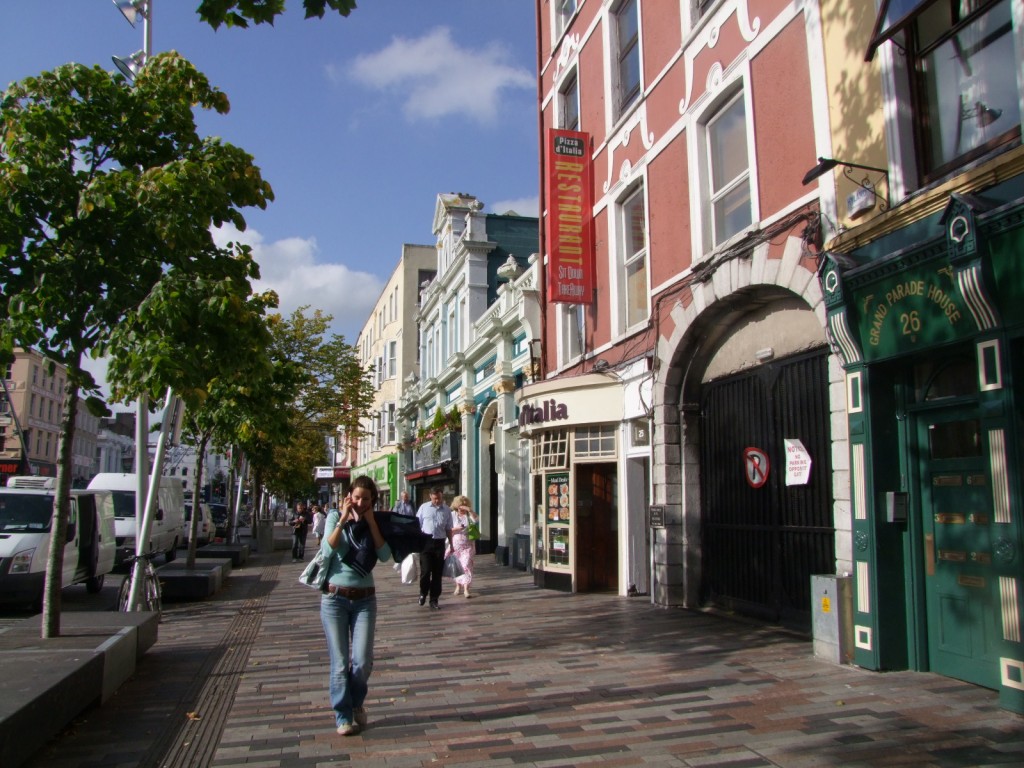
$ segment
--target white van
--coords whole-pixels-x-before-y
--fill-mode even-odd
[[[99,473],[89,483],[89,489],[94,489],[111,491],[115,508],[116,564],[120,565],[136,553],[136,497],[137,481],[135,473]],[[149,545],[144,551],[163,552],[168,562],[174,559],[182,540],[182,529],[184,517],[184,504],[183,487],[180,480],[162,477],[159,485],[156,510],[150,532]]]
[[[6,487],[0,488],[0,603],[41,608],[50,543],[54,500],[55,478],[29,477],[11,477]],[[114,504],[111,494],[102,491],[72,490],[63,563],[62,583],[64,587],[84,582],[89,593],[99,592],[103,585],[105,575],[113,570],[115,558]]]

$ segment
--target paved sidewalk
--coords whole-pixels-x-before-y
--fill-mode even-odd
[[[808,642],[785,633],[709,615],[654,607],[643,598],[566,594],[534,589],[530,575],[494,565],[491,556],[479,557],[473,600],[443,595],[439,612],[417,606],[417,588],[402,585],[389,563],[378,566],[377,658],[368,701],[370,727],[355,738],[336,736],[327,700],[327,661],[315,593],[295,581],[302,567],[281,551],[252,557],[246,567],[233,571],[224,590],[204,603],[168,605],[157,644],[141,660],[137,674],[105,705],[88,713],[28,764],[34,768],[116,768],[120,766],[296,767],[353,764],[372,766],[577,766],[588,763],[616,766],[975,766],[1024,764],[1024,718],[998,709],[996,693],[928,673],[872,673],[815,660]]]

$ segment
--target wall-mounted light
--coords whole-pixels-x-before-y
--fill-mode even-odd
[[[880,173],[885,179],[887,195],[889,186],[888,171],[882,168],[853,163],[832,158],[819,157],[817,165],[808,171],[802,179],[802,184],[806,185],[831,171],[838,166],[842,166],[844,176],[862,189],[870,191],[881,201],[880,210],[884,211],[888,209],[889,203],[888,198],[881,195],[877,192],[877,184],[871,183],[866,177],[861,180],[854,178],[853,173],[854,169]]]
[[[773,348],[767,347],[756,351],[754,357],[759,362],[765,362],[774,358],[775,354]]]

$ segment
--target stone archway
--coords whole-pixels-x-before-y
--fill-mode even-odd
[[[699,447],[700,430],[698,406],[704,373],[718,343],[757,308],[796,297],[803,308],[817,319],[822,344],[826,339],[826,310],[813,259],[806,251],[800,237],[789,237],[780,250],[766,243],[754,248],[749,259],[733,260],[719,267],[707,281],[693,285],[688,303],[678,302],[670,314],[674,325],[669,333],[658,339],[658,368],[654,388],[654,454],[653,503],[666,506],[666,528],[659,533],[654,552],[655,568],[654,598],[658,604],[698,606],[701,568],[701,514]],[[844,387],[833,386],[843,381],[842,368],[833,354],[829,359],[830,410],[845,413]],[[838,437],[832,436],[833,457],[848,456],[845,431]],[[836,487],[833,510],[848,508],[848,487],[841,492]],[[838,554],[840,529],[849,532],[850,521],[836,518]],[[845,467],[838,460],[834,472]]]

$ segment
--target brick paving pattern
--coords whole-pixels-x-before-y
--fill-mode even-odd
[[[1024,718],[999,709],[995,692],[931,674],[901,672],[880,674],[815,660],[807,640],[773,629],[708,614],[654,607],[643,597],[572,595],[534,589],[531,575],[494,565],[490,557],[479,557],[473,599],[443,595],[441,612],[417,605],[417,587],[402,585],[389,563],[377,567],[379,611],[375,667],[368,701],[369,727],[357,737],[337,736],[327,701],[327,660],[315,592],[296,583],[301,566],[279,551],[234,570],[221,592],[206,602],[167,605],[158,644],[141,660],[137,674],[105,705],[88,713],[33,759],[30,768],[113,768],[127,766],[287,768],[356,765],[402,768],[409,766],[703,766],[904,766],[945,768],[1024,765]]]

